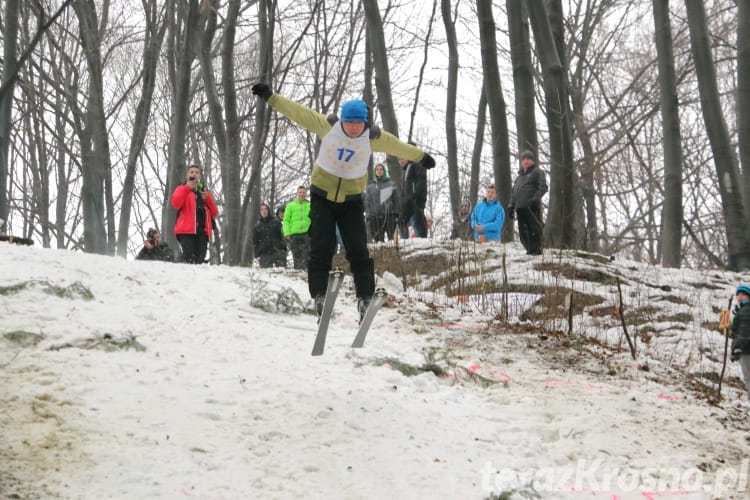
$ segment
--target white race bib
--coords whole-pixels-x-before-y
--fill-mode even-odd
[[[322,138],[321,145],[316,162],[323,170],[335,176],[345,179],[355,179],[367,175],[367,168],[372,152],[370,144],[369,132],[368,128],[358,137],[354,138],[347,136],[344,132],[340,121],[337,121],[326,135]]]

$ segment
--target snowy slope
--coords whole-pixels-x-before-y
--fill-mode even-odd
[[[626,353],[594,355],[589,348],[575,348],[567,338],[542,336],[507,327],[476,311],[466,311],[443,296],[425,305],[426,291],[397,295],[394,306],[381,310],[362,350],[348,347],[356,332],[355,303],[348,278],[340,296],[324,356],[309,356],[316,330],[313,315],[273,312],[273,296],[292,291],[308,303],[305,279],[297,273],[132,261],[63,251],[2,245],[0,251],[0,409],[0,494],[14,498],[374,498],[485,498],[512,492],[516,498],[745,498],[748,488],[748,431],[733,431],[748,411],[740,390],[725,388],[726,401],[716,408],[687,391],[675,371],[639,371],[637,364],[663,365],[657,358],[631,362]],[[450,373],[440,377],[430,372],[408,377],[396,369],[398,362],[418,366],[434,360]],[[130,339],[146,350],[104,348]],[[499,382],[485,385],[475,374]],[[251,303],[265,303],[269,313]]]

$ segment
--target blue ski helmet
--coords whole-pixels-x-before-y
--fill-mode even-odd
[[[368,108],[365,102],[359,99],[354,99],[344,103],[341,108],[341,120],[347,122],[368,122]]]

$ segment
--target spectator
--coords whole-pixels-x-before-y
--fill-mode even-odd
[[[454,219],[453,228],[450,237],[452,239],[459,239],[469,241],[473,239],[473,231],[471,227],[471,203],[467,200],[463,200],[459,206],[458,216]]]
[[[474,240],[479,242],[492,241],[501,241],[501,231],[505,217],[505,211],[496,196],[496,190],[494,185],[488,185],[486,189],[486,197],[475,206],[471,216],[471,226],[474,230]]]
[[[310,240],[308,232],[311,224],[310,214],[311,204],[307,197],[307,188],[304,186],[299,186],[296,194],[296,198],[287,204],[284,210],[283,229],[284,236],[287,240],[293,257],[294,269],[307,269],[310,255]]]
[[[311,185],[312,222],[310,228],[311,251],[308,272],[308,285],[319,315],[322,309],[336,242],[336,225],[339,227],[354,280],[358,311],[361,319],[375,289],[374,264],[368,250],[363,198],[367,177],[367,167],[373,152],[382,152],[422,162],[423,167],[432,168],[435,162],[430,155],[413,146],[403,143],[393,135],[370,124],[370,110],[364,101],[356,99],[345,102],[341,108],[341,117],[327,116],[274,93],[266,83],[259,83],[252,86],[252,92],[266,101],[271,107],[299,125],[317,135],[321,142],[318,155],[313,166]],[[286,220],[291,215],[287,206]]]
[[[170,202],[173,207],[178,210],[174,230],[181,247],[183,261],[187,263],[200,264],[205,261],[208,243],[211,237],[213,226],[213,218],[218,215],[218,209],[212,195],[201,182],[201,171],[199,165],[191,165],[188,169],[186,175],[186,183],[180,185],[174,190]]]
[[[135,259],[140,260],[157,260],[170,262],[174,262],[174,254],[168,244],[161,242],[161,234],[158,229],[150,228],[147,233],[147,238],[144,242],[144,245]]]
[[[510,220],[514,217],[514,212],[517,217],[519,237],[528,255],[540,255],[542,251],[542,237],[543,229],[541,200],[548,189],[544,172],[536,166],[533,152],[526,150],[521,155],[521,168],[517,177],[514,182],[511,197],[508,208]]]
[[[732,339],[731,350],[731,361],[739,361],[746,389],[750,395],[750,285],[739,285],[736,290],[736,304],[734,310],[734,316],[731,327],[731,335]]]
[[[259,208],[259,218],[253,230],[253,246],[261,268],[278,267],[282,268],[286,267],[286,242],[283,234],[283,230],[281,221],[271,214],[269,206],[262,202]]]
[[[374,178],[367,186],[365,194],[365,202],[368,226],[372,237],[375,242],[383,242],[385,237],[392,241],[397,225],[397,213],[399,205],[398,196],[398,190],[393,182],[389,177],[387,170],[383,164],[377,164],[374,169]]]
[[[425,211],[427,196],[427,174],[426,170],[420,163],[411,161],[404,158],[399,158],[398,161],[404,172],[403,187],[401,194],[402,206],[401,221],[401,235],[405,238],[409,237],[408,225],[410,224],[414,230],[415,237],[422,238],[427,238],[427,225],[424,211]]]

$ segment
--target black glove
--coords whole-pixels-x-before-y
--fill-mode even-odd
[[[432,156],[425,152],[424,156],[420,162],[421,166],[425,168],[426,169],[430,169],[434,167],[435,165],[435,161],[432,157]]]
[[[255,83],[251,88],[252,93],[260,97],[265,101],[266,101],[273,95],[273,91],[271,90],[270,86],[265,83]]]
[[[509,207],[508,210],[508,218],[511,220],[513,220],[515,216],[515,211],[514,209]]]

